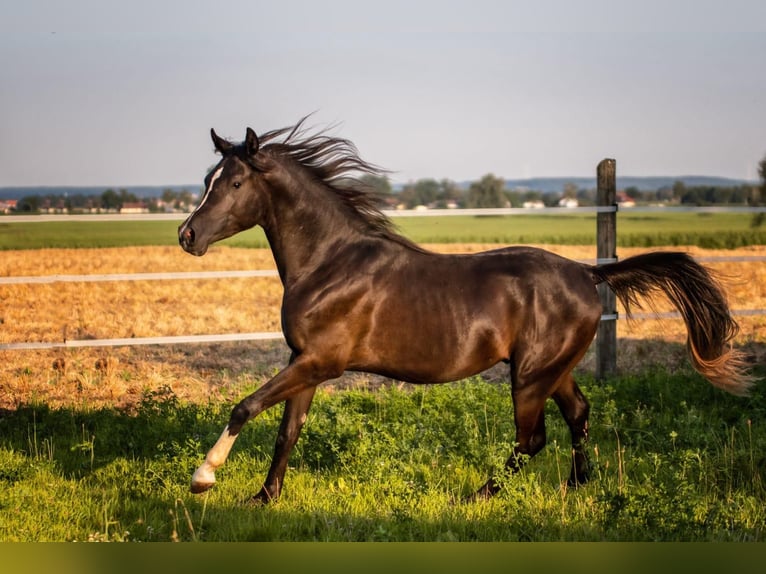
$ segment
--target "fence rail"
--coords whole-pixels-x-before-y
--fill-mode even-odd
[[[76,339],[60,341],[21,343],[12,343],[0,344],[0,350],[46,350],[68,348],[103,347],[154,345],[165,345],[199,343],[212,343],[271,340],[284,339],[282,332],[251,332],[249,333],[238,333],[195,335],[145,337],[100,339]]]
[[[45,276],[24,276],[0,277],[0,285],[7,284],[47,284],[81,282],[85,283],[96,282],[131,281],[182,280],[268,277],[276,277],[279,273],[275,270],[233,270],[227,271],[177,272],[158,272],[111,274],[95,274],[75,275],[60,274]]]
[[[142,337],[99,339],[72,339],[60,341],[7,343],[0,343],[0,351],[39,350],[46,350],[80,348],[93,348],[135,346],[163,345],[203,344],[233,342],[279,340],[284,340],[284,333],[277,331],[263,332],[232,333],[216,334]],[[635,312],[631,314],[633,319],[679,319],[683,317],[677,312]],[[736,316],[757,316],[766,314],[766,309],[745,309],[743,310],[733,310],[732,314]],[[602,315],[602,321],[616,321],[620,316],[616,313],[612,315]]]
[[[270,269],[259,270],[231,270],[188,272],[158,272],[103,274],[58,274],[42,276],[18,276],[0,277],[0,285],[36,284],[74,283],[78,282],[87,283],[133,281],[197,280],[209,280],[235,278],[255,278],[278,277],[278,271]],[[766,261],[766,256],[705,256],[694,258],[700,262],[751,262]],[[611,258],[579,259],[578,261],[588,264],[602,264],[615,261]]]

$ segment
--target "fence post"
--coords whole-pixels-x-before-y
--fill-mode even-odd
[[[598,287],[599,294],[602,302],[602,313],[608,317],[601,321],[597,332],[596,361],[596,378],[602,380],[616,374],[617,330],[616,311],[616,298],[614,292],[603,282]],[[599,264],[617,260],[616,249],[616,211],[597,213],[597,256]],[[597,201],[599,206],[616,206],[616,161],[612,159],[604,159],[597,166]]]

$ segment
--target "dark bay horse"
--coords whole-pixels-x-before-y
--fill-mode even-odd
[[[572,434],[573,459],[569,483],[575,486],[588,480],[587,440],[589,405],[570,373],[593,341],[602,312],[596,285],[606,281],[628,310],[641,298],[663,293],[683,315],[688,332],[688,346],[693,366],[713,384],[733,394],[746,395],[753,380],[746,374],[743,356],[730,345],[737,331],[722,290],[708,271],[683,252],[654,252],[599,266],[582,264],[533,247],[511,247],[470,255],[446,255],[429,252],[396,233],[364,186],[348,174],[380,172],[361,159],[350,141],[303,129],[304,118],[295,126],[258,135],[248,127],[243,143],[233,144],[210,132],[221,161],[207,174],[205,192],[197,208],[179,228],[179,242],[187,252],[202,257],[211,244],[259,224],[265,231],[283,284],[282,327],[291,355],[288,366],[234,408],[224,431],[193,476],[191,488],[195,494],[209,489],[215,481],[214,471],[224,463],[242,427],[261,412],[284,400],[285,406],[270,470],[254,501],[267,502],[280,496],[290,451],[296,443],[318,385],[349,370],[370,372],[413,383],[442,383],[472,376],[502,361],[509,364],[517,441],[506,466],[517,471],[521,459],[534,456],[546,443],[544,406],[549,397],[555,401]],[[491,477],[474,495],[479,498],[491,496],[500,488]]]

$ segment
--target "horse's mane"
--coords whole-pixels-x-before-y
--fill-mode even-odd
[[[381,210],[379,206],[380,199],[375,193],[371,186],[358,178],[358,173],[379,176],[386,174],[386,170],[367,162],[359,157],[356,146],[349,140],[328,135],[329,128],[313,132],[305,127],[306,116],[293,126],[270,131],[258,136],[263,150],[268,149],[280,156],[289,157],[307,169],[359,217],[369,232],[380,236],[416,247],[408,240],[399,234],[391,221]]]

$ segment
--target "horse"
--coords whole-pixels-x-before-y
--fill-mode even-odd
[[[198,494],[214,486],[215,472],[225,461],[243,425],[270,407],[285,402],[269,472],[253,503],[267,503],[280,497],[290,453],[298,439],[318,385],[350,371],[368,372],[415,384],[431,384],[462,380],[504,361],[509,368],[516,438],[505,468],[514,473],[546,445],[544,407],[549,397],[556,403],[572,435],[572,462],[568,483],[575,487],[588,481],[590,467],[586,450],[590,405],[571,374],[593,341],[603,311],[596,285],[606,282],[629,312],[643,300],[664,294],[682,314],[688,333],[687,345],[693,367],[714,385],[735,395],[747,395],[753,382],[743,353],[732,346],[738,327],[730,312],[723,289],[709,270],[684,252],[652,252],[601,265],[588,265],[530,246],[513,246],[472,254],[439,254],[425,249],[399,234],[359,174],[379,175],[386,172],[362,159],[353,143],[322,130],[308,129],[303,118],[292,126],[258,135],[248,126],[244,141],[235,143],[209,132],[220,160],[205,177],[205,191],[195,209],[178,228],[179,245],[191,255],[203,256],[211,244],[258,225],[264,229],[284,290],[281,311],[282,330],[291,355],[285,368],[234,407],[223,431],[191,478],[191,491]],[[489,498],[500,489],[492,476],[470,498]]]

